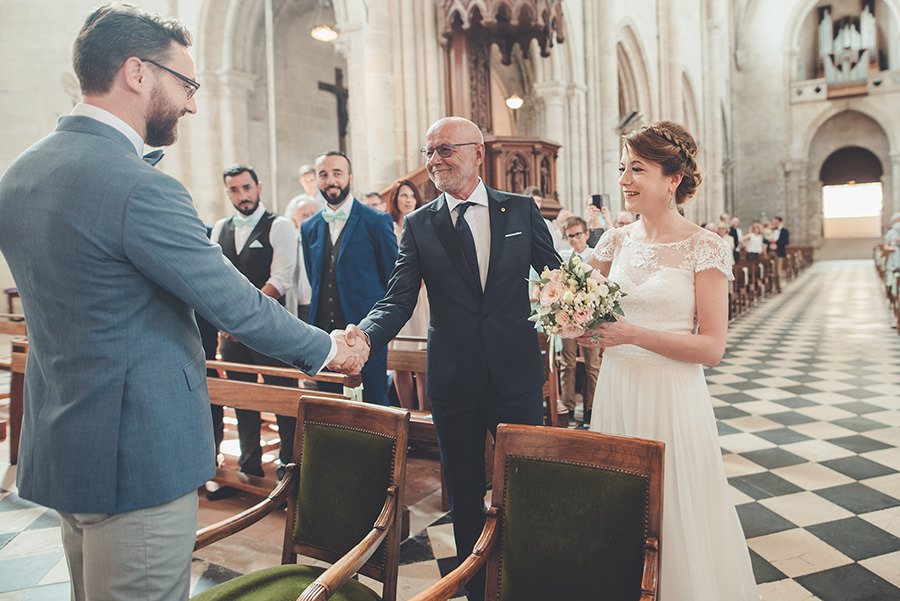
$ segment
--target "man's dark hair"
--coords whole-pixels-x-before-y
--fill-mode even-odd
[[[223,171],[223,183],[227,177],[233,177],[241,174],[242,173],[249,173],[255,184],[259,183],[257,175],[255,171],[251,166],[242,164],[235,164]]]
[[[322,158],[330,156],[338,156],[342,157],[347,161],[348,165],[348,175],[352,173],[352,165],[350,159],[344,152],[332,150],[322,154],[319,158]]]
[[[110,3],[99,8],[88,17],[75,40],[73,47],[73,66],[80,83],[82,94],[103,94],[110,90],[116,74],[128,58],[134,57],[162,62],[167,58],[173,41],[187,48],[192,44],[191,33],[177,19],[167,19],[129,4],[119,3]]]

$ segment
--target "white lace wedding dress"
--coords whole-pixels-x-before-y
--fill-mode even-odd
[[[665,457],[661,587],[660,598],[669,601],[760,601],[746,544],[726,480],[713,411],[702,366],[673,360],[632,345],[605,348],[594,401],[591,430],[665,441]],[[599,261],[612,261],[609,279],[620,284],[627,296],[621,300],[626,319],[637,325],[679,334],[692,334],[696,329],[694,273],[717,268],[731,278],[730,251],[719,236],[703,229],[681,242],[651,245],[630,239],[631,226],[607,231],[598,243],[592,256]]]

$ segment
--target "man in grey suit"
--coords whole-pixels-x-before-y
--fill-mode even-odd
[[[539,425],[542,421],[542,388],[544,377],[537,335],[529,319],[530,305],[527,281],[530,265],[540,272],[544,267],[557,268],[560,262],[547,227],[532,199],[487,188],[477,174],[486,154],[482,134],[473,122],[456,116],[434,122],[426,134],[426,170],[442,196],[406,216],[397,260],[385,298],[377,303],[357,328],[348,326],[348,332],[370,339],[373,352],[385,346],[409,319],[417,302],[421,281],[425,281],[431,309],[427,348],[427,386],[450,503],[458,559],[463,560],[471,551],[485,523],[485,477],[484,454],[486,432],[494,433],[499,422]],[[484,570],[467,585],[469,600],[484,599]]]
[[[59,511],[74,600],[187,600],[192,549],[197,522],[197,488],[214,475],[213,443],[204,355],[193,311],[257,350],[313,375],[324,365],[355,372],[361,368],[363,347],[350,348],[342,332],[330,336],[301,322],[245,279],[207,238],[189,193],[179,182],[140,159],[143,145],[162,146],[175,142],[178,118],[196,112],[194,63],[188,51],[191,36],[182,25],[127,5],[111,4],[90,14],[74,43],[74,66],[85,100],[60,120],[55,131],[17,158],[0,181],[0,208],[8,217],[0,221],[0,246],[20,292],[28,327],[29,345],[17,483],[20,496]]]

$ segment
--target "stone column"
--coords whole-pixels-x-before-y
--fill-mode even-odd
[[[388,0],[369,0],[366,7],[360,2],[351,6],[346,16],[348,20],[338,23],[340,34],[335,48],[347,60],[348,111],[349,115],[348,136],[348,154],[353,162],[354,178],[353,192],[358,196],[389,183],[396,177],[398,170],[396,156],[391,148],[395,142],[394,81],[390,50],[392,46],[390,21],[391,13]]]

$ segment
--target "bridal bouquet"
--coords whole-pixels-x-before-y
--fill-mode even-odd
[[[573,253],[572,257],[557,269],[552,270],[545,268],[540,275],[535,274],[529,279],[532,310],[529,320],[535,322],[535,329],[549,335],[558,335],[564,338],[577,338],[598,323],[615,321],[617,315],[624,315],[619,302],[625,294],[616,283],[607,280]]]

